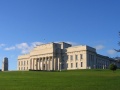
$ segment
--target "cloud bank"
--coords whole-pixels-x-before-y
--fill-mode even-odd
[[[6,45],[4,44],[0,44],[0,48],[4,47]]]
[[[102,45],[98,45],[94,47],[97,49],[95,50],[101,50],[105,48],[106,47]]]
[[[114,50],[108,50],[108,52],[107,50],[108,54],[112,55],[118,53]]]
[[[12,50],[16,50],[16,49],[21,51],[22,55],[23,54],[29,53],[32,49],[38,45],[40,45],[44,43],[42,42],[34,42],[30,44],[24,42],[24,43],[17,44],[13,46],[5,48],[4,50],[8,51]]]

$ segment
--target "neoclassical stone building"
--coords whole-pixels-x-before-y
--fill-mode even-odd
[[[30,70],[28,69],[35,70],[63,70],[80,69],[104,69],[108,68],[108,67],[110,63],[114,63],[118,65],[120,63],[117,63],[114,59],[101,55],[100,55],[96,53],[96,49],[88,46],[87,45],[73,46],[70,44],[64,42],[56,43],[52,42],[52,43],[45,44],[37,46],[28,54],[23,55],[19,56],[18,57],[18,70]]]

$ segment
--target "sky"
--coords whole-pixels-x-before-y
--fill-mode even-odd
[[[36,45],[53,42],[59,42],[64,41],[70,43],[74,45],[87,45],[96,48],[97,52],[99,54],[111,57],[116,57],[120,56],[120,54],[119,53],[114,51],[114,49],[119,49],[120,47],[118,43],[120,39],[118,32],[120,31],[120,0],[0,0],[0,68],[2,68],[2,61],[4,57],[8,57],[9,61],[9,70],[17,70],[17,60],[18,56],[24,54],[29,53],[29,51],[33,49]]]

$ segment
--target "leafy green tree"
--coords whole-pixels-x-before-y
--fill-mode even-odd
[[[118,67],[114,64],[110,64],[109,68],[111,69],[109,70],[115,71],[117,68]]]
[[[113,49],[117,52],[120,52],[120,49]],[[120,45],[120,40],[118,43],[119,47]],[[120,37],[120,33],[119,31],[119,35]]]

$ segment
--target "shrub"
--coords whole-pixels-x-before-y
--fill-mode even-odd
[[[118,67],[114,64],[110,64],[109,68],[111,69],[109,70],[115,71],[117,68]]]

